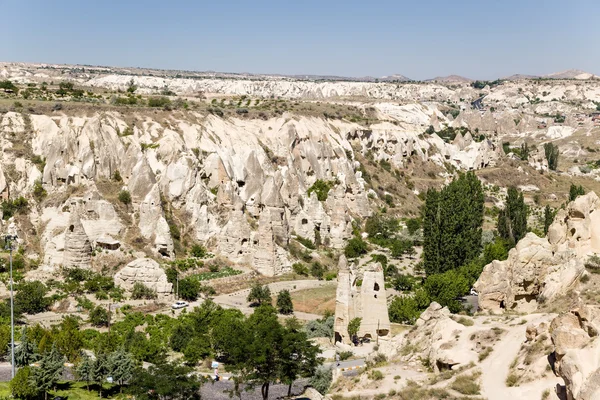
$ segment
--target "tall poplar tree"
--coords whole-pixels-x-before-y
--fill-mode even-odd
[[[481,252],[481,242],[484,206],[484,196],[482,187],[480,182],[473,172],[461,175],[438,193],[434,190],[428,190],[423,218],[424,222],[424,268],[428,275],[444,272],[461,266],[478,257]]]
[[[523,193],[518,191],[515,187],[509,187],[506,204],[504,209],[500,211],[497,223],[497,229],[499,234],[503,239],[507,240],[511,247],[515,246],[517,242],[525,236],[527,232],[527,207],[524,202]]]

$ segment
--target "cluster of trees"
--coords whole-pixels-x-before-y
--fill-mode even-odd
[[[228,371],[235,373],[239,385],[260,385],[264,395],[267,399],[270,383],[280,381],[290,385],[299,377],[310,377],[323,361],[318,357],[319,349],[308,340],[308,331],[294,318],[288,319],[285,324],[279,323],[276,309],[269,304],[259,305],[251,316],[246,317],[239,310],[222,308],[208,300],[190,312],[182,313],[177,319],[164,315],[144,315],[140,313],[127,313],[124,320],[112,324],[110,332],[101,332],[91,329],[81,330],[80,321],[77,317],[66,317],[60,324],[48,329],[38,326],[22,330],[20,343],[15,354],[18,365],[23,367],[18,380],[21,393],[38,388],[49,391],[61,377],[62,366],[65,361],[75,362],[77,375],[82,381],[100,384],[110,375],[119,386],[129,381],[129,392],[137,394],[151,390],[177,391],[165,382],[161,374],[171,377],[189,373],[192,366],[204,359],[216,359],[226,364]],[[167,354],[171,351],[183,353],[184,366],[173,365],[166,362]],[[10,339],[9,330],[0,329],[0,345],[5,354]],[[156,366],[147,371],[134,369],[144,361],[152,363]],[[94,360],[82,354],[83,349],[91,350],[96,356]],[[33,375],[37,380],[34,388],[23,386],[23,382],[33,383]],[[187,381],[195,391],[200,381]],[[40,367],[27,367],[34,362],[39,363]]]
[[[431,189],[427,192],[423,214],[423,256],[424,268],[427,275],[431,275],[448,271],[469,263],[480,255],[484,206],[484,196],[482,187],[480,182],[473,172],[469,172],[460,176],[440,191]]]
[[[272,305],[272,297],[270,289],[267,285],[261,285],[258,283],[252,287],[247,299],[251,306]],[[276,306],[279,313],[286,315],[293,314],[293,304],[290,292],[284,289],[278,293],[276,301]]]
[[[570,187],[569,196],[569,202],[574,201],[577,197],[585,194],[585,192],[584,188],[580,185],[576,185],[572,183]]]

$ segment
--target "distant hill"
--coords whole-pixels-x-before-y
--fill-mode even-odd
[[[473,80],[472,79],[457,75],[451,75],[447,76],[437,77],[430,79],[425,80],[428,81],[433,82],[450,83],[455,82],[462,83],[466,83],[473,82]]]
[[[544,78],[557,79],[579,79],[583,80],[595,78],[600,78],[599,76],[594,74],[579,70],[573,69],[549,74],[543,76]]]
[[[379,77],[379,81],[385,81],[383,82],[390,81],[412,81],[412,79],[400,74],[392,74],[394,75],[384,76],[380,78]]]
[[[540,77],[536,75],[518,74],[514,74],[512,75],[501,79],[506,80],[512,81],[514,80],[533,79],[539,78]]]

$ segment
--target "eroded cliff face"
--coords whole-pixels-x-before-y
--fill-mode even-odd
[[[574,200],[564,209],[558,212],[553,223],[549,228],[547,238],[540,238],[532,233],[527,234],[509,253],[508,259],[504,261],[494,261],[485,267],[475,286],[479,293],[479,305],[481,309],[498,312],[506,309],[527,312],[535,311],[541,300],[550,302],[559,295],[565,294],[585,271],[584,263],[589,255],[600,252],[600,199],[593,191]]]
[[[354,123],[288,114],[265,120],[224,118],[193,112],[177,112],[156,116],[148,112],[95,112],[91,114],[55,112],[50,115],[33,115],[8,112],[1,119],[3,148],[7,149],[0,164],[0,193],[11,198],[20,196],[33,197],[34,188],[40,184],[48,193],[47,199],[31,208],[28,218],[40,236],[40,257],[47,272],[65,264],[88,267],[94,262],[89,256],[99,237],[122,241],[124,252],[142,247],[157,258],[173,258],[176,246],[173,225],[177,225],[190,239],[206,244],[211,250],[235,262],[247,264],[266,276],[287,272],[292,264],[288,250],[291,235],[296,234],[314,241],[318,234],[322,242],[341,249],[352,232],[352,220],[368,217],[372,212],[354,151],[371,152],[376,160],[387,159],[394,167],[401,168],[411,156],[442,164],[449,163],[462,170],[487,166],[498,157],[497,149],[489,142],[474,143],[468,136],[454,143],[446,143],[435,135],[425,138],[417,134],[426,126],[446,119],[434,106],[413,105],[385,111],[396,119],[396,124],[380,123],[369,129]],[[318,180],[332,183],[325,201],[307,190]],[[119,202],[117,195],[122,189],[130,192],[132,203],[125,206]]]

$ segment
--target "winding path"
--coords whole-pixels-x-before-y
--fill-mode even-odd
[[[526,336],[526,326],[530,323],[538,324],[541,322],[548,322],[552,317],[548,315],[539,315],[533,314],[523,317],[527,320],[528,324],[517,325],[509,328],[507,333],[502,340],[494,345],[494,349],[490,356],[481,363],[482,377],[482,395],[489,400],[523,400],[540,399],[544,390],[551,389],[551,395],[550,400],[559,399],[552,389],[558,384],[564,384],[563,380],[553,376],[549,378],[540,379],[517,387],[507,387],[505,382],[508,376],[511,363],[514,361]]]

